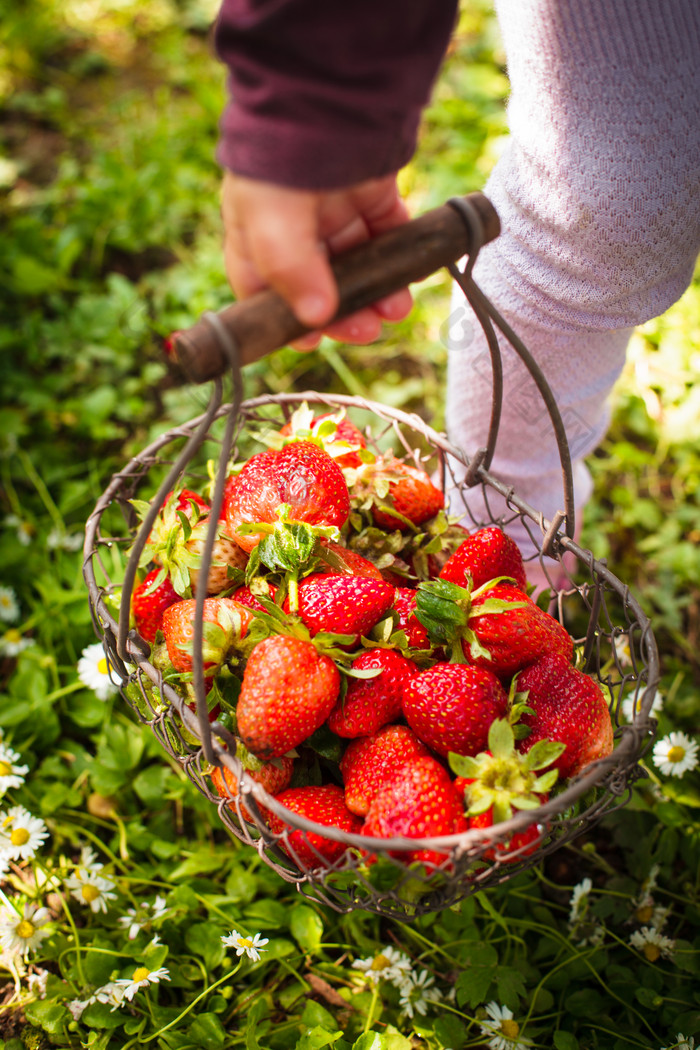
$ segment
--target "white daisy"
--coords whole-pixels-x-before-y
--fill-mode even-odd
[[[73,552],[79,550],[83,546],[84,540],[84,536],[81,532],[68,533],[64,530],[54,527],[47,536],[46,541],[47,549],[54,550],[60,549],[69,552]]]
[[[663,775],[671,776],[682,776],[688,771],[696,768],[698,761],[698,744],[684,733],[679,731],[674,731],[655,744],[653,750],[653,760]]]
[[[677,1033],[676,1038],[676,1042],[667,1047],[661,1048],[661,1050],[695,1050],[695,1040],[693,1036],[685,1036],[681,1033]]]
[[[95,1000],[103,1004],[112,1005],[112,1012],[123,1004],[125,997],[125,989],[119,981],[110,981],[96,990],[94,994]]]
[[[14,806],[6,812],[0,814],[0,852],[7,858],[11,860],[28,860],[35,856],[36,850],[42,846],[44,841],[48,836],[48,832],[45,822],[40,818],[32,816],[23,806]]]
[[[26,979],[26,983],[29,991],[39,999],[45,998],[47,982],[49,974],[48,971],[39,968],[34,972],[28,975]]]
[[[118,692],[117,680],[112,677],[113,671],[109,663],[102,644],[98,642],[84,648],[77,666],[78,677],[87,688],[94,691],[99,700],[106,701]]]
[[[569,923],[574,923],[580,919],[587,911],[588,903],[588,896],[592,889],[592,882],[590,878],[585,878],[578,884],[573,889],[570,901],[570,910]]]
[[[671,958],[675,945],[675,941],[667,937],[652,927],[644,927],[630,935],[630,945],[642,952],[649,962],[656,962],[660,957]]]
[[[643,691],[636,693],[632,693],[622,699],[622,714],[627,722],[631,722],[640,714],[642,705]],[[659,712],[663,709],[664,699],[663,694],[657,690],[654,694],[649,714],[653,715]]]
[[[378,955],[362,959],[358,959],[353,962],[352,967],[363,972],[371,984],[375,985],[381,980],[386,980],[398,986],[405,980],[410,977],[412,966],[411,959],[405,954],[390,946],[385,946]]]
[[[161,917],[167,911],[165,899],[157,895],[152,904],[148,902],[126,910],[125,914],[119,917],[118,922],[124,929],[128,930],[128,940],[134,940],[140,931],[154,920]]]
[[[0,638],[0,656],[11,658],[19,656],[21,652],[30,647],[34,644],[33,639],[24,637],[21,634],[17,629],[11,628],[4,633]]]
[[[95,865],[91,867],[77,867],[74,873],[64,879],[64,884],[71,894],[79,903],[89,906],[93,913],[107,911],[109,901],[116,899],[117,895],[114,891],[116,886],[113,880],[97,873],[102,870],[103,865]]]
[[[614,640],[613,645],[617,662],[620,667],[631,667],[633,664],[630,648],[630,642],[628,634],[620,634]]]
[[[26,902],[21,916],[14,909],[4,908],[0,917],[0,945],[7,953],[22,955],[25,959],[30,950],[37,948],[44,939],[49,936],[49,931],[44,927],[51,917],[48,909],[39,907],[38,905]]]
[[[12,588],[5,586],[0,586],[0,620],[7,622],[13,622],[17,620],[20,611],[15,592]]]
[[[512,1010],[505,1006],[500,1006],[493,1000],[486,1005],[486,1012],[491,1020],[481,1023],[482,1035],[489,1037],[488,1045],[493,1050],[523,1050],[532,1045],[531,1040],[520,1037],[520,1026],[513,1018]]]
[[[134,972],[131,978],[118,979],[115,984],[124,990],[124,996],[127,1000],[131,1001],[139,990],[152,984],[156,984],[163,980],[170,980],[169,972],[167,968],[163,967],[155,970],[150,970],[145,966],[140,966]]]
[[[434,979],[426,970],[422,970],[416,977],[412,972],[402,982],[400,988],[401,993],[399,1004],[402,1010],[410,1019],[417,1013],[423,1016],[427,1013],[428,1004],[440,1001],[442,995],[434,984]]]
[[[0,796],[4,794],[7,790],[19,788],[24,782],[25,776],[29,769],[28,765],[20,765],[19,760],[21,756],[6,745],[0,744]]]
[[[263,946],[267,944],[269,940],[268,938],[262,938],[258,932],[251,938],[244,935],[235,930],[229,934],[221,938],[223,944],[228,947],[234,947],[236,950],[236,955],[240,957],[244,954],[254,961],[260,960],[260,951],[266,950]]]
[[[83,1013],[87,1006],[96,1001],[94,995],[85,1000],[80,1000],[76,999],[66,1003],[66,1007],[69,1011],[75,1021],[79,1021]]]
[[[22,519],[17,514],[12,514],[5,517],[5,524],[10,527],[16,529],[17,538],[21,545],[26,546],[30,545],[36,531],[34,525]]]

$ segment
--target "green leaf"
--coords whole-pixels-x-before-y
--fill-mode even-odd
[[[302,905],[296,905],[292,910],[290,925],[290,932],[301,948],[307,952],[316,951],[320,945],[323,933],[323,923],[319,915],[310,906]]]
[[[526,986],[523,973],[515,967],[499,966],[496,972],[496,983],[499,1001],[510,1008],[513,1012],[517,1011],[520,1000],[526,997]]]
[[[579,1050],[579,1043],[576,1037],[572,1034],[563,1030],[559,1030],[553,1034],[553,1043],[556,1050]]]
[[[49,1000],[37,1000],[26,1005],[24,1011],[27,1018],[31,1023],[41,1028],[50,1035],[60,1035],[71,1020],[71,1015],[65,1007]]]
[[[219,870],[222,864],[222,853],[203,848],[194,853],[170,872],[169,877],[170,881],[175,881]]]
[[[446,1014],[436,1019],[433,1026],[435,1035],[443,1048],[453,1048],[460,1047],[464,1044],[466,1037],[466,1027],[460,1019],[450,1014]],[[410,1041],[406,1039],[407,1045],[406,1050],[410,1048]]]
[[[506,719],[495,719],[490,726],[488,734],[488,741],[489,749],[494,757],[501,759],[510,757],[514,752],[514,736],[512,727]]]
[[[312,1028],[307,1028],[295,1045],[295,1050],[320,1050],[320,1048],[331,1045],[343,1036],[342,1030],[329,1031],[325,1028],[317,1026]]]
[[[331,1031],[335,1031],[337,1024],[334,1016],[322,1004],[312,1000],[308,1000],[304,1007],[301,1017],[301,1023],[310,1028],[319,1026]]]
[[[477,759],[471,756],[463,756],[453,752],[448,752],[448,759],[450,767],[456,775],[470,779],[475,779],[479,774],[481,767]]]
[[[220,965],[226,953],[226,949],[221,940],[222,935],[219,926],[209,922],[203,922],[188,926],[185,932],[185,941],[190,951],[203,958],[208,970],[212,970]]]
[[[566,748],[566,744],[562,742],[558,741],[541,740],[534,744],[524,757],[524,763],[527,769],[536,770],[548,766],[560,756]]]
[[[218,1017],[214,1013],[208,1012],[199,1015],[187,1030],[187,1034],[195,1041],[195,1045],[205,1050],[218,1050],[223,1047],[228,1037],[227,1033]]]
[[[133,782],[134,791],[143,802],[150,807],[156,807],[162,805],[166,799],[166,791],[176,780],[174,772],[167,764],[160,763],[149,766],[137,775]]]
[[[498,953],[492,946],[483,942],[477,941],[464,946],[463,955],[464,972],[459,975],[456,982],[456,998],[459,1006],[467,1006],[472,1010],[485,1001],[489,989],[495,978],[498,967]]]

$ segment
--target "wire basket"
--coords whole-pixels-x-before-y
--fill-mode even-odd
[[[638,761],[650,747],[655,724],[650,715],[659,675],[657,649],[650,623],[627,586],[573,540],[574,518],[570,459],[562,422],[550,389],[524,346],[474,284],[470,272],[485,233],[478,212],[461,200],[450,203],[467,227],[470,255],[463,272],[450,265],[487,334],[494,372],[494,400],[488,445],[468,456],[417,416],[360,398],[311,392],[264,396],[241,402],[235,344],[215,314],[207,322],[234,377],[234,399],[223,404],[223,383],[217,379],[206,412],[161,436],[113,477],[86,524],[84,572],[95,626],[126,701],[201,792],[217,806],[222,822],[236,838],[256,850],[264,862],[303,893],[342,912],[359,908],[395,918],[443,909],[478,891],[506,881],[593,826],[602,816],[627,802],[633,782],[644,773]],[[201,622],[204,594],[197,594],[199,617],[195,620],[193,697],[181,695],[152,663],[150,646],[130,627],[129,611],[140,555],[164,497],[178,482],[191,486],[210,481],[208,462],[219,461],[212,483],[211,520],[218,519],[228,465],[248,448],[251,433],[262,427],[279,428],[303,402],[327,412],[343,408],[365,433],[368,447],[378,452],[390,448],[415,465],[441,476],[444,490],[452,492],[450,510],[475,527],[496,524],[506,529],[519,521],[531,537],[536,559],[552,582],[567,578],[556,594],[556,612],[580,648],[583,669],[598,681],[608,696],[615,735],[613,754],[592,764],[537,810],[520,811],[507,822],[439,838],[371,838],[313,822],[287,809],[245,771],[235,756],[236,739],[222,719],[210,723],[204,686]],[[502,384],[496,325],[526,363],[547,405],[562,460],[565,509],[550,522],[488,471],[498,432]],[[508,509],[482,521],[470,512],[470,491],[479,490],[486,508],[498,493]],[[222,798],[212,785],[211,772],[218,767],[234,777],[238,789]],[[131,500],[136,496],[151,498],[153,513],[139,527]],[[212,555],[215,530],[209,529],[200,571],[206,578]],[[318,840],[339,842],[338,857],[330,863]],[[520,850],[511,847],[513,836],[533,828]],[[430,851],[431,863],[410,862],[417,850]],[[280,817],[282,831],[271,831],[268,814]],[[622,716],[623,699],[632,701],[632,719]]]

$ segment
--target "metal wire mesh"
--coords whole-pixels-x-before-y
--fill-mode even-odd
[[[655,724],[649,715],[658,679],[658,657],[651,625],[628,587],[565,533],[566,518],[549,522],[485,469],[483,452],[470,459],[417,416],[358,398],[312,392],[266,396],[231,405],[221,405],[221,384],[216,384],[208,412],[156,440],[112,479],[87,523],[84,570],[95,624],[127,702],[202,793],[217,806],[223,822],[235,837],[256,850],[268,865],[299,890],[342,911],[358,908],[398,917],[442,909],[479,890],[502,883],[577,836],[628,799],[633,781],[643,773],[638,762],[650,745]],[[131,500],[137,493],[158,502],[177,479],[193,486],[209,479],[206,461],[219,458],[219,478],[232,453],[237,459],[250,454],[250,434],[265,426],[278,429],[303,401],[326,410],[345,409],[367,437],[368,446],[378,452],[390,448],[429,471],[439,471],[452,495],[450,511],[474,526],[522,522],[534,543],[537,559],[551,580],[567,579],[556,595],[557,614],[583,650],[584,668],[607,691],[615,732],[615,749],[610,756],[595,763],[537,810],[520,812],[507,822],[437,839],[374,839],[313,823],[285,808],[246,773],[235,756],[236,739],[220,722],[209,723],[204,692],[195,675],[192,707],[150,661],[150,647],[128,626],[128,609],[140,550],[133,537],[149,532],[146,522],[138,532]],[[505,499],[506,512],[481,521],[470,510],[470,492],[481,491],[485,507],[496,492]],[[211,772],[217,765],[230,772],[238,787],[223,799],[212,786]],[[512,836],[534,826],[538,836],[517,850],[511,847]],[[330,863],[316,836],[342,844],[337,858]],[[273,834],[266,817],[272,812],[285,823],[282,831]],[[430,850],[431,860],[422,865],[409,859],[416,850]],[[632,718],[622,717],[623,699],[632,702]]]

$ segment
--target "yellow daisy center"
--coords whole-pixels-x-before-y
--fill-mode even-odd
[[[10,775],[12,771],[12,766],[8,763],[4,761],[0,761],[0,776],[4,777]]]
[[[30,835],[27,829],[19,827],[15,829],[11,832],[10,839],[13,846],[22,846],[28,842],[30,838]]]
[[[685,748],[679,745],[675,745],[669,749],[667,757],[671,763],[679,763],[685,758],[686,752]]]
[[[21,938],[27,940],[32,937],[35,932],[35,928],[32,922],[24,918],[16,927],[16,934]]]
[[[651,920],[653,913],[653,905],[646,905],[638,908],[635,913],[635,917],[640,923],[645,924]]]
[[[520,1031],[520,1027],[516,1021],[507,1018],[502,1020],[501,1025],[501,1031],[506,1038],[512,1039],[516,1039]]]
[[[107,675],[109,672],[109,665],[106,657],[102,657],[97,664],[97,669],[100,674]]]
[[[82,897],[86,902],[90,903],[96,900],[100,895],[100,890],[95,885],[87,883],[81,888]]]
[[[648,943],[643,946],[643,953],[649,962],[654,962],[659,959],[661,952],[657,944]]]
[[[251,938],[243,937],[239,937],[238,940],[239,946],[246,949],[252,947],[253,942]]]
[[[145,966],[141,966],[136,969],[132,977],[133,982],[138,983],[146,979],[150,975],[151,971]]]
[[[390,965],[390,961],[384,954],[379,954],[374,958],[372,963],[370,969],[376,971],[382,970],[386,968]]]
[[[11,644],[15,644],[21,640],[22,636],[20,632],[16,628],[11,628],[6,631],[4,635],[4,642]]]

